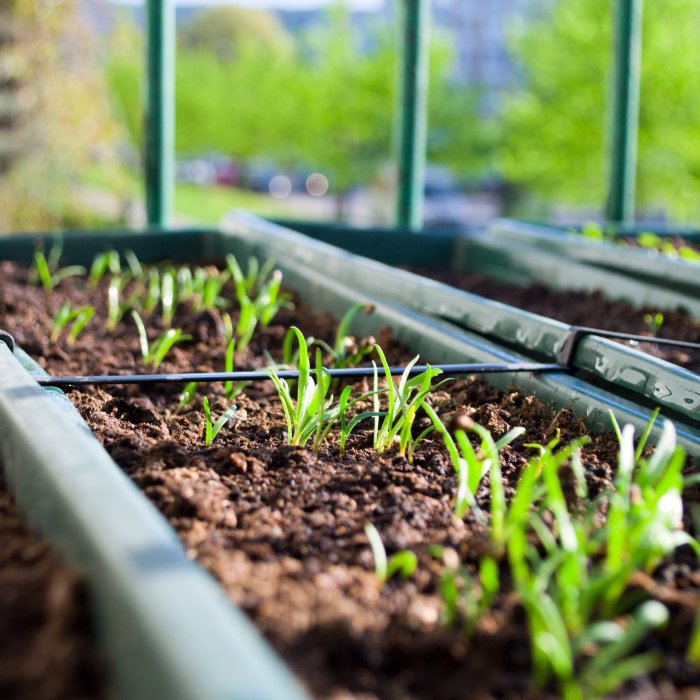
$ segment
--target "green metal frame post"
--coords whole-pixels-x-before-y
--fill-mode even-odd
[[[173,196],[174,160],[174,71],[175,49],[175,21],[173,0],[147,0],[147,81],[145,159],[146,206],[148,225],[166,227],[169,222]]]
[[[427,108],[428,84],[430,0],[402,0],[402,19],[401,111],[399,117],[399,157],[397,223],[400,228],[422,229],[427,131]]]
[[[628,222],[634,219],[639,118],[643,0],[614,0],[614,68],[612,90],[612,103],[608,200],[606,210],[607,220],[615,222]]]

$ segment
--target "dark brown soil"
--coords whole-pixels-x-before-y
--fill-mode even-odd
[[[71,392],[71,397],[108,451],[172,523],[192,557],[214,574],[237,604],[246,611],[316,697],[333,699],[504,698],[553,697],[533,687],[525,618],[504,572],[504,591],[471,638],[441,623],[442,603],[437,587],[443,563],[429,554],[430,545],[443,545],[446,559],[456,556],[472,567],[489,544],[471,515],[460,521],[451,514],[456,478],[440,439],[428,439],[418,448],[413,465],[392,450],[380,456],[372,449],[369,429],[356,430],[345,458],[339,459],[335,431],[316,459],[310,449],[286,446],[283,413],[271,384],[258,383],[234,400],[238,410],[211,447],[202,445],[203,418],[198,404],[176,414],[178,390],[164,386],[122,387]],[[130,324],[123,323],[112,336],[104,333],[101,320],[71,348],[62,339],[54,346],[45,341],[50,316],[70,293],[77,303],[85,303],[92,293],[67,281],[48,299],[43,291],[24,286],[24,272],[7,265],[0,267],[2,323],[55,374],[139,370],[137,338]],[[554,412],[535,399],[516,392],[500,392],[479,381],[455,381],[433,396],[432,403],[445,420],[466,414],[499,436],[514,426],[526,426],[527,434],[503,452],[503,472],[509,494],[531,452],[523,443],[549,441],[559,429],[565,442],[588,432],[569,410]],[[669,633],[660,633],[648,642],[663,647],[665,660],[662,670],[627,686],[625,698],[695,697],[700,673],[682,660],[700,590],[698,563],[681,550],[654,573],[634,584],[669,603],[673,622]],[[221,369],[223,363],[222,329],[218,311],[197,315],[183,314],[175,320],[194,336],[191,342],[176,347],[163,371]],[[307,334],[331,340],[335,326],[299,307],[293,312],[283,312],[237,361],[239,369],[263,365],[262,347],[278,358],[284,330],[293,322]],[[417,553],[420,564],[410,580],[393,579],[382,589],[374,577],[372,556],[362,527],[369,521],[378,528],[389,553],[405,547]],[[610,486],[617,447],[613,436],[607,433],[594,439],[582,454],[592,495]],[[216,417],[228,406],[219,384],[205,388]],[[406,360],[406,352],[392,346],[388,331],[379,341],[394,361]],[[489,501],[485,486],[476,496],[483,506]]]
[[[0,697],[4,700],[76,700],[106,697],[102,670],[90,627],[90,617],[86,588],[80,574],[62,563],[58,554],[46,541],[38,537],[22,520],[0,473]]]
[[[613,300],[606,297],[603,292],[556,291],[540,283],[524,287],[490,279],[480,274],[469,274],[457,271],[426,269],[419,269],[419,273],[466,291],[570,324],[643,335],[651,335],[649,323],[644,319],[647,314],[653,318],[657,312],[663,313],[663,323],[656,335],[660,337],[700,343],[700,321],[693,319],[684,309],[664,310],[651,307],[636,309],[626,302]],[[649,343],[641,343],[635,348],[684,367],[700,374],[700,351],[665,347]]]

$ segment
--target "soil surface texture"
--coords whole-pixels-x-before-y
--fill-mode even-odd
[[[651,335],[650,325],[658,312],[663,314],[663,322],[655,335],[660,337],[700,343],[700,321],[693,318],[683,309],[663,310],[651,307],[635,308],[625,301],[612,300],[606,297],[603,292],[563,291],[553,290],[543,284],[520,286],[491,279],[481,275],[448,270],[420,269],[414,271],[441,282],[472,293],[570,324],[640,335]],[[639,343],[635,348],[679,365],[696,373],[700,373],[700,351],[691,349],[675,348],[648,343]]]
[[[365,422],[351,435],[346,456],[339,457],[337,428],[315,456],[310,448],[286,445],[284,414],[271,382],[250,384],[233,402],[238,409],[210,447],[204,446],[201,396],[208,395],[215,418],[229,406],[221,385],[200,386],[197,400],[178,412],[179,387],[161,385],[72,390],[69,395],[109,453],[168,519],[182,539],[189,555],[212,573],[289,664],[314,696],[331,700],[539,698],[557,697],[552,688],[538,689],[533,684],[526,620],[503,565],[503,586],[491,613],[483,617],[470,638],[460,625],[446,627],[439,587],[441,571],[457,558],[472,568],[490,545],[474,516],[453,517],[456,478],[442,441],[433,433],[420,444],[411,464],[393,448],[379,455],[371,446],[371,429]],[[104,286],[94,290],[68,279],[50,295],[26,284],[26,270],[7,264],[0,265],[0,326],[11,330],[18,342],[54,374],[143,371],[134,325],[124,320],[112,334],[104,332]],[[469,417],[499,437],[515,426],[525,426],[527,433],[502,452],[506,496],[511,495],[522,468],[534,451],[524,443],[545,443],[560,432],[564,443],[587,433],[586,426],[567,409],[557,412],[516,391],[500,392],[482,381],[458,380],[433,393],[430,403],[447,423]],[[639,591],[664,601],[671,611],[671,625],[650,637],[644,644],[664,651],[661,669],[628,684],[617,696],[629,698],[697,698],[700,672],[683,658],[698,602],[700,571],[694,557],[681,548],[651,574],[634,582]],[[195,313],[184,308],[173,321],[193,338],[175,347],[159,371],[221,370],[224,359],[223,323],[218,310]],[[307,335],[331,342],[337,325],[326,316],[314,315],[297,303],[296,310],[283,310],[267,328],[259,329],[249,348],[235,357],[238,370],[266,365],[263,348],[278,360],[285,331],[293,323]],[[413,575],[378,585],[364,526],[369,521],[377,527],[389,554],[405,548],[415,552],[419,563]],[[610,487],[618,445],[612,433],[594,437],[581,455],[592,497]],[[45,339],[53,315],[68,297],[76,304],[94,303],[99,313],[73,345]],[[393,344],[388,330],[377,339],[391,361],[404,362],[411,354]],[[490,493],[485,483],[476,494],[479,505],[487,507]],[[158,315],[148,316],[147,326],[160,330]],[[443,546],[442,554],[435,557],[433,545]],[[358,385],[355,394],[369,387]]]
[[[102,669],[91,632],[86,588],[79,574],[64,564],[54,549],[27,526],[20,515],[7,489],[4,478],[0,473],[0,697],[4,700],[88,700],[105,697]]]

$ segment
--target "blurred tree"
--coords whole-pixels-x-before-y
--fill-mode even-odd
[[[611,0],[560,0],[551,10],[551,0],[532,0],[539,13],[514,40],[515,54],[523,69],[523,88],[504,103],[502,122],[503,140],[499,161],[503,174],[540,200],[602,206],[606,193],[606,130],[609,108],[606,98],[609,89],[611,58]],[[700,141],[696,115],[700,109],[700,41],[700,4],[695,0],[671,0],[645,3],[637,203],[643,209],[663,208],[680,218],[700,215],[700,201],[695,194],[700,184]]]
[[[197,14],[183,27],[179,34],[179,45],[182,50],[212,52],[221,61],[232,60],[241,46],[253,44],[269,52],[290,54],[293,41],[275,14],[259,10],[230,6],[218,6],[208,8]]]
[[[0,70],[5,98],[12,99],[11,117],[2,121],[7,128],[3,130],[11,139],[12,161],[8,162],[0,193],[0,229],[21,230],[92,224],[95,220],[83,198],[80,181],[86,171],[97,164],[102,168],[117,167],[113,149],[117,130],[108,110],[105,88],[96,58],[94,38],[91,29],[77,10],[78,5],[70,2],[57,3],[46,0],[11,0],[4,4],[3,30],[9,28],[0,47]]]
[[[249,26],[263,28],[260,41],[255,39],[255,29],[250,29],[242,41],[225,18],[236,18],[237,8],[214,8],[200,13],[181,29],[176,69],[176,148],[179,155],[195,155],[212,151],[243,159],[263,159],[283,168],[320,171],[327,177],[341,211],[345,197],[356,186],[369,184],[391,158],[393,122],[396,114],[397,36],[393,28],[381,23],[368,33],[360,30],[349,13],[340,2],[327,11],[326,20],[295,40],[261,11],[247,11],[242,17],[261,16]],[[462,175],[472,175],[486,170],[489,132],[478,122],[475,97],[467,88],[455,86],[448,81],[452,49],[444,36],[435,37],[431,57],[430,125],[430,157],[437,162],[459,167]],[[134,25],[115,34],[108,73],[115,102],[136,144],[140,137],[140,54]],[[216,44],[236,47],[234,52],[222,55],[207,47]],[[276,34],[279,48],[272,50],[269,43]]]

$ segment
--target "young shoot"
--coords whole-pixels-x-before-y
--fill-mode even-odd
[[[380,535],[375,526],[371,523],[367,522],[364,527],[365,533],[369,541],[374,560],[375,574],[379,583],[383,585],[396,574],[399,573],[405,578],[409,578],[415,571],[417,564],[417,558],[414,552],[407,550],[401,550],[388,557]]]
[[[53,343],[57,341],[63,329],[72,322],[71,326],[68,333],[68,340],[69,344],[73,344],[95,313],[95,308],[88,306],[83,306],[72,310],[69,302],[65,302],[54,317],[51,328],[50,339]]]
[[[352,387],[348,386],[343,389],[340,396],[337,409],[340,429],[339,444],[339,455],[342,459],[346,454],[347,442],[352,432],[363,420],[383,415],[374,411],[362,412],[348,419],[348,410],[356,403],[364,400],[373,395],[374,392],[367,392],[354,399],[351,398]]]
[[[180,394],[179,401],[176,411],[177,414],[181,413],[195,398],[198,387],[198,382],[193,381],[188,383]]]
[[[399,444],[399,455],[404,456],[409,447],[411,454],[415,448],[412,430],[417,411],[423,406],[427,396],[445,382],[441,382],[433,387],[431,383],[433,378],[441,373],[441,370],[429,368],[414,378],[409,379],[410,370],[418,360],[417,356],[407,365],[398,383],[393,380],[386,358],[381,348],[376,344],[375,349],[379,355],[385,374],[387,385],[387,409],[383,414],[383,420],[379,420],[380,414],[378,380],[378,370],[374,362],[374,401],[375,421],[373,441],[373,447],[380,454],[390,448],[396,439]],[[427,434],[425,430],[417,439],[422,439]]]
[[[161,334],[158,338],[149,344],[148,336],[143,321],[140,316],[136,311],[132,311],[132,315],[138,331],[141,354],[145,365],[154,368],[158,367],[175,344],[191,339],[192,335],[183,334],[182,329],[168,329]]]
[[[203,408],[205,416],[204,437],[205,446],[210,446],[226,423],[232,418],[236,410],[236,406],[231,406],[214,422],[212,422],[209,401],[207,397],[203,397]]]
[[[243,381],[239,382],[227,381],[224,385],[224,396],[230,401],[243,392],[250,382]],[[231,374],[234,370],[235,346],[235,340],[231,339],[227,345],[225,356],[225,367],[224,371]]]
[[[646,324],[650,334],[655,337],[660,329],[664,322],[664,313],[658,312],[653,314],[651,313],[645,313],[643,316],[644,323]]]
[[[327,412],[333,400],[327,396],[330,385],[330,377],[321,365],[319,350],[317,353],[316,382],[313,378],[308,356],[308,349],[304,336],[297,327],[292,326],[291,330],[295,334],[299,347],[299,356],[296,400],[293,399],[287,382],[279,377],[275,368],[270,367],[267,371],[275,386],[282,404],[287,426],[287,437],[289,445],[305,445],[315,433],[314,451],[317,452],[321,442],[328,433],[337,419],[337,411]]]
[[[41,285],[46,291],[51,291],[57,287],[60,282],[70,277],[83,275],[86,271],[84,267],[79,265],[68,266],[61,269],[58,268],[58,259],[60,256],[49,254],[48,260],[42,251],[36,251],[33,261],[33,273],[31,277],[32,283]]]
[[[461,623],[467,636],[472,636],[479,621],[490,608],[500,589],[500,574],[498,564],[492,557],[484,556],[479,560],[478,575],[474,575],[464,566],[458,563],[456,552],[452,551],[453,557],[444,556],[446,566],[440,574],[440,589],[443,605],[443,619],[446,625],[453,625]],[[437,547],[435,554],[442,556],[443,548]],[[456,561],[446,561],[454,558]]]
[[[121,320],[128,311],[139,308],[139,291],[133,292],[126,300],[122,301],[122,293],[128,281],[126,277],[114,276],[110,278],[107,291],[107,319],[106,328],[110,331],[114,331]]]
[[[88,286],[95,288],[99,283],[108,270],[113,276],[117,276],[121,274],[121,270],[120,257],[118,252],[114,250],[109,250],[95,256],[88,274]]]
[[[166,269],[161,276],[160,294],[161,310],[161,316],[163,323],[166,328],[171,327],[177,304],[176,291],[176,272],[172,269]]]

